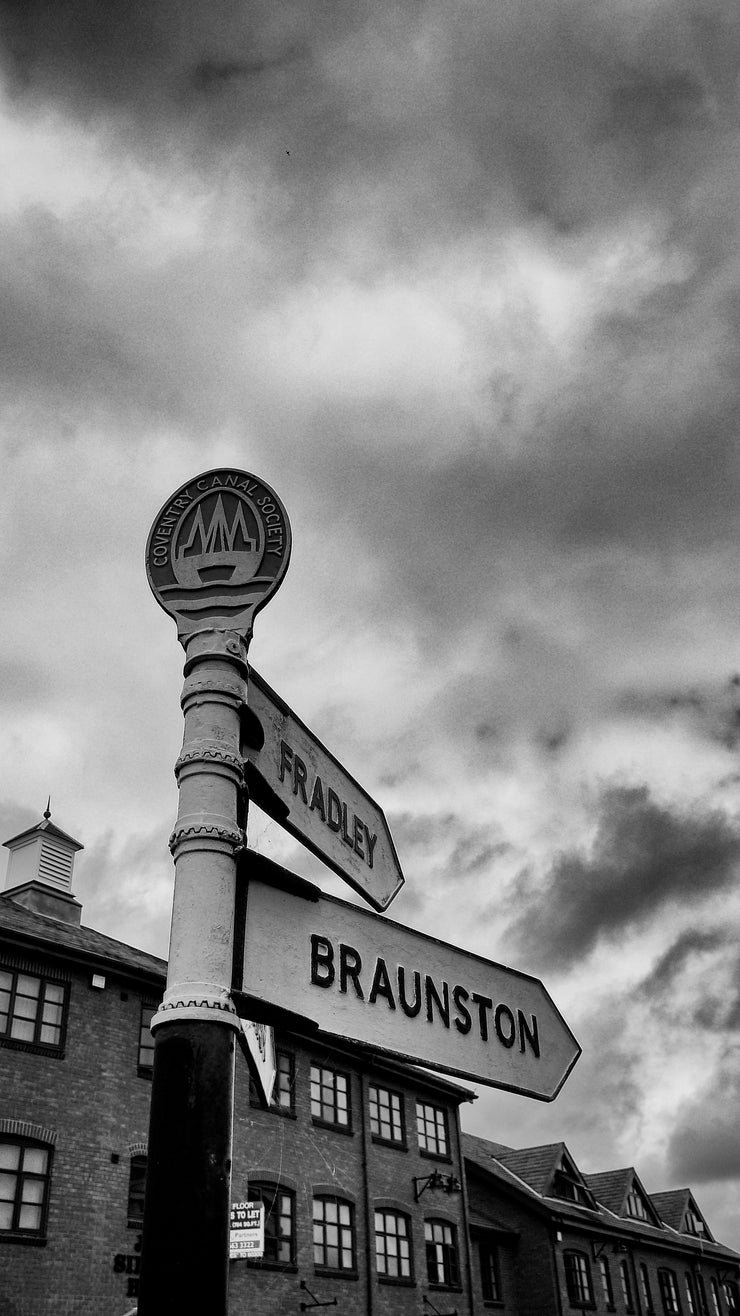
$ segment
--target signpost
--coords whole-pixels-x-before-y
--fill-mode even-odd
[[[227,1316],[230,1194],[235,1038],[241,1026],[232,999],[237,854],[244,848],[248,806],[240,744],[241,721],[246,700],[247,657],[254,617],[280,585],[290,560],[291,536],[287,514],[274,490],[249,472],[220,467],[189,480],[165,503],[152,526],[146,549],[147,578],[158,602],[175,620],[186,655],[183,689],[184,739],[175,770],[179,791],[178,818],[170,841],[175,873],[167,989],[151,1024],[155,1042],[138,1316]]]
[[[321,895],[319,889],[256,855],[250,857],[244,965],[244,991],[253,1016],[269,1018],[271,1006],[301,1014],[312,1027],[406,1061],[546,1101],[553,1101],[582,1051],[540,980],[406,927],[334,897]]]
[[[259,778],[250,777],[250,797],[323,860],[377,910],[387,909],[405,881],[383,810],[256,672],[250,667],[248,698],[249,715],[245,720],[243,753]]]
[[[248,472],[221,467],[193,478],[167,501],[152,526],[145,553],[149,583],[159,603],[175,620],[186,655],[183,693],[184,739],[175,768],[179,792],[178,818],[170,841],[175,873],[167,989],[151,1024],[155,1043],[138,1314],[151,1316],[228,1316],[228,1255],[259,1255],[251,1203],[230,1204],[235,1039],[243,1036],[266,1101],[276,1076],[271,1022],[308,1028],[421,1065],[545,1100],[553,1100],[581,1051],[540,981],[331,897],[245,849],[249,796],[337,872],[377,911],[386,910],[404,881],[384,814],[376,803],[247,663],[254,616],[279,587],[288,565],[292,539],[287,514],[274,490]]]

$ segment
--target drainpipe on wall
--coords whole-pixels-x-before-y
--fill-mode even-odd
[[[361,1125],[363,1156],[362,1164],[366,1220],[366,1277],[367,1299],[367,1316],[373,1316],[374,1308],[374,1270],[373,1266],[374,1252],[371,1242],[374,1232],[374,1218],[371,1212],[371,1204],[368,1169],[369,1165],[369,1137],[367,1124],[365,1100],[367,1091],[365,1070],[360,1065],[359,1070],[361,1101]]]
[[[557,1316],[563,1316],[563,1309],[560,1285],[560,1278],[558,1266],[557,1251],[556,1252],[557,1244],[562,1238],[562,1234],[557,1222],[555,1228],[555,1234],[550,1229],[548,1232],[553,1270],[554,1287],[557,1300]],[[556,1238],[559,1233],[560,1239]]]
[[[472,1260],[472,1250],[469,1219],[469,1207],[467,1186],[461,1138],[459,1105],[456,1109],[456,1130],[458,1157],[463,1209],[463,1233],[466,1249],[466,1264],[469,1298],[469,1308],[470,1316],[475,1316],[475,1305],[473,1283]]]

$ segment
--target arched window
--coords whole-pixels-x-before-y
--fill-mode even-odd
[[[614,1297],[612,1281],[609,1266],[608,1260],[603,1256],[599,1258],[599,1268],[605,1304],[608,1310],[614,1309]]]
[[[52,1147],[37,1140],[19,1136],[0,1134],[0,1235],[9,1234],[40,1238],[45,1236],[51,1175]]]
[[[409,1218],[406,1214],[392,1210],[376,1209],[374,1215],[376,1265],[377,1273],[387,1278],[408,1279],[412,1277],[411,1227]]]
[[[454,1225],[440,1219],[430,1219],[425,1221],[425,1237],[428,1283],[452,1287],[459,1285],[459,1269],[457,1235]]]
[[[335,1196],[315,1195],[313,1202],[313,1229],[314,1263],[317,1268],[350,1271],[356,1270],[356,1258],[354,1208],[351,1202]]]
[[[145,1191],[147,1164],[147,1154],[133,1154],[130,1159],[130,1165],[127,1214],[129,1227],[141,1229],[143,1225]]]
[[[262,1264],[282,1266],[294,1266],[296,1258],[295,1233],[295,1194],[290,1190],[275,1183],[249,1181],[248,1201],[263,1202],[265,1215],[264,1222],[264,1250]]]
[[[680,1316],[681,1308],[677,1282],[675,1273],[671,1270],[663,1268],[658,1270],[658,1279],[665,1316]]]
[[[630,1313],[634,1311],[634,1301],[628,1260],[624,1259],[619,1262],[620,1278],[625,1308],[626,1312]]]
[[[589,1259],[584,1252],[572,1250],[567,1250],[563,1254],[567,1292],[570,1305],[576,1307],[591,1307],[595,1306]]]
[[[652,1316],[654,1309],[652,1294],[649,1277],[648,1266],[644,1263],[640,1263],[639,1270],[644,1305],[644,1309],[648,1316]]]

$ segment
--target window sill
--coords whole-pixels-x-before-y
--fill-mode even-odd
[[[2,1232],[0,1235],[0,1244],[6,1243],[11,1244],[19,1244],[27,1246],[45,1247],[47,1243],[48,1238],[12,1232]]]
[[[506,1305],[503,1299],[484,1299],[483,1304],[486,1309],[501,1309]]]
[[[431,1291],[438,1292],[463,1293],[463,1288],[459,1283],[455,1284],[445,1284],[432,1281],[428,1281],[428,1287]]]
[[[39,1043],[24,1041],[6,1037],[0,1037],[0,1048],[5,1048],[17,1051],[46,1056],[55,1059],[65,1059],[64,1047],[47,1045]]]
[[[337,1133],[346,1136],[354,1136],[354,1131],[351,1126],[338,1124],[330,1121],[325,1121],[316,1117],[312,1117],[312,1123],[314,1127],[323,1129]]]
[[[409,1288],[416,1287],[416,1282],[414,1278],[410,1277],[398,1277],[378,1275],[377,1280],[379,1285],[384,1285]]]
[[[420,1157],[442,1163],[448,1164],[452,1165],[453,1161],[452,1157],[447,1153],[436,1153],[420,1148],[419,1153]]]
[[[261,1102],[250,1100],[250,1109],[277,1116],[283,1118],[295,1120],[297,1117],[295,1110],[291,1110],[287,1108],[274,1105],[266,1105]]]
[[[273,1273],[277,1273],[294,1274],[298,1273],[298,1265],[294,1262],[289,1263],[262,1259],[256,1260],[251,1260],[247,1259],[247,1265],[249,1270],[258,1272],[264,1270]],[[235,1262],[239,1258],[234,1258]]]
[[[314,1265],[314,1272],[316,1276],[326,1279],[338,1279],[356,1281],[359,1279],[359,1272],[355,1269],[349,1270],[324,1267]]]
[[[151,1081],[153,1074],[153,1066],[143,1066],[139,1065],[137,1069],[137,1073],[138,1077]]]
[[[388,1139],[381,1136],[372,1134],[372,1144],[393,1149],[398,1151],[407,1152],[409,1150],[407,1142],[403,1140]]]

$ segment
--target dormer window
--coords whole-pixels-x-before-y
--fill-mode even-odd
[[[566,1158],[563,1158],[553,1178],[553,1195],[563,1200],[571,1201],[584,1206],[591,1207],[592,1203],[590,1195],[578,1178]]]
[[[626,1201],[626,1213],[629,1217],[640,1220],[649,1220],[648,1211],[644,1200],[641,1193],[634,1187],[628,1195]]]
[[[699,1213],[691,1205],[687,1209],[685,1217],[685,1232],[689,1233],[697,1237],[704,1237],[707,1231],[703,1220]]]

